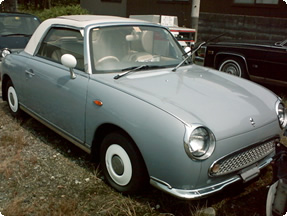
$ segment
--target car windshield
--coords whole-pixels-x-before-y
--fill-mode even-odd
[[[6,15],[4,16],[0,16],[0,36],[4,36],[25,35],[32,35],[33,33],[40,23],[39,19],[33,16],[24,16]]]
[[[111,27],[95,28],[91,30],[90,35],[91,58],[92,62],[93,72],[97,73],[116,72],[130,70],[145,64],[145,67],[140,67],[141,70],[155,68],[174,67],[182,61],[183,57],[183,51],[170,32],[163,28],[150,26],[119,26],[115,27]]]

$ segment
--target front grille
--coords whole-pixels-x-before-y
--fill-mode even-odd
[[[214,163],[213,164],[210,169],[210,175],[213,176],[219,176],[234,172],[244,168],[250,165],[255,163],[261,159],[262,159],[271,153],[275,151],[275,143],[279,140],[275,139],[277,140],[270,140],[266,142],[239,151],[220,159]]]

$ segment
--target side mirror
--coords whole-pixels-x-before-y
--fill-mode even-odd
[[[76,59],[73,55],[69,54],[66,54],[62,55],[61,59],[61,63],[65,66],[69,68],[70,72],[71,79],[75,79],[76,77],[76,76],[73,69],[75,68],[77,64],[77,60]]]

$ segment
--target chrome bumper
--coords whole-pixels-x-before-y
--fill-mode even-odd
[[[154,177],[151,177],[150,182],[151,185],[169,194],[178,198],[185,199],[200,199],[220,191],[227,186],[239,181],[243,181],[242,177],[239,175],[238,175],[226,180],[226,181],[203,188],[194,189],[192,190],[188,190],[172,188],[169,184]],[[272,162],[272,158],[269,158],[269,159],[265,161],[257,167],[260,169],[262,169],[267,166]]]

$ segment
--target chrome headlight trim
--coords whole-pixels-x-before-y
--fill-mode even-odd
[[[184,147],[187,154],[191,159],[196,160],[204,160],[210,157],[214,150],[216,145],[216,140],[214,135],[210,129],[202,125],[198,124],[194,124],[192,125],[185,125],[185,126]]]
[[[11,54],[11,50],[7,48],[5,48],[1,50],[1,55],[3,58],[10,54]]]
[[[287,114],[285,106],[282,102],[283,101],[279,100],[276,103],[276,112],[281,129],[284,129],[286,127],[287,123]]]

